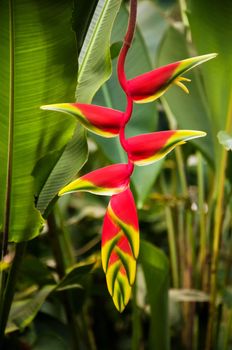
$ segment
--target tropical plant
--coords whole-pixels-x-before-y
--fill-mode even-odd
[[[130,0],[129,21],[127,5],[118,0],[52,2],[38,4],[36,0],[4,1],[0,2],[0,36],[1,84],[4,88],[0,100],[1,152],[0,228],[2,232],[2,247],[0,297],[0,347],[9,349],[26,347],[39,350],[53,347],[59,349],[170,349],[194,349],[230,349],[231,335],[231,183],[230,179],[231,121],[231,64],[232,52],[228,44],[230,37],[231,1],[225,0],[220,5],[214,1],[180,1],[179,6],[173,1],[138,1],[138,21],[135,35],[137,0]],[[218,52],[218,57],[183,78],[183,73],[216,56],[207,52]],[[100,261],[106,274],[107,285],[116,307],[122,314],[116,313],[107,294]],[[94,198],[82,191],[111,196],[108,206],[104,196]],[[190,95],[185,95],[176,85],[189,92],[185,85],[191,78]],[[190,139],[195,139],[182,148],[175,147]],[[121,42],[128,20],[127,37]],[[102,260],[99,255],[102,230]],[[169,281],[169,266],[166,254],[169,258],[171,277]],[[86,141],[86,129],[91,132],[87,135],[89,152]],[[72,196],[62,196],[73,191]],[[79,171],[79,177],[72,181]]]

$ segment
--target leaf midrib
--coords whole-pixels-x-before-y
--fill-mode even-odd
[[[9,234],[10,218],[11,195],[12,181],[12,171],[13,149],[14,125],[14,27],[13,4],[13,0],[9,0],[9,56],[10,60],[9,65],[9,112],[8,116],[9,120],[8,135],[7,158],[6,188],[4,217],[3,236],[3,255],[5,255],[7,248]]]
[[[103,16],[109,4],[108,0],[106,0],[105,4],[104,4],[100,14],[99,19],[96,24],[92,34],[88,45],[87,46],[86,53],[85,53],[83,61],[80,64],[80,66],[78,76],[78,82],[82,74],[82,71],[84,71],[85,63],[85,61],[88,61],[89,53],[94,41],[96,40],[96,33],[98,30],[102,21]],[[97,14],[97,9],[100,4],[96,7],[91,23],[93,21],[95,14],[96,12]],[[85,45],[83,45],[83,47],[81,51],[84,50]],[[87,38],[88,36],[88,32],[86,36]],[[80,58],[82,55],[83,54],[80,54]],[[90,22],[90,26],[91,28],[91,24]]]

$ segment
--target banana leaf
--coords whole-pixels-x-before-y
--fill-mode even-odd
[[[40,213],[35,207],[35,183],[32,173],[36,163],[50,152],[54,151],[57,158],[73,134],[76,123],[70,116],[61,117],[57,113],[53,114],[40,110],[40,106],[44,104],[70,100],[73,96],[77,66],[75,34],[71,29],[71,20],[73,4],[71,0],[64,2],[60,0],[56,1],[18,0],[1,0],[0,5],[0,84],[1,88],[0,103],[0,162],[1,166],[0,175],[0,226],[10,241],[18,242],[27,240],[36,236],[40,231],[43,220]],[[47,164],[48,174],[54,165],[54,160]]]

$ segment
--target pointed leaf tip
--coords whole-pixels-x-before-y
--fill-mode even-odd
[[[215,53],[208,54],[189,58],[166,65],[153,70],[149,72],[143,74],[132,79],[127,82],[127,88],[130,95],[136,103],[143,103],[150,102],[155,100],[161,96],[174,84],[179,85],[184,91],[188,93],[188,90],[181,80],[187,81],[187,79],[180,76],[200,64],[205,62],[217,56],[217,54]]]
[[[60,196],[70,193],[83,191],[88,192],[95,194],[102,195],[111,195],[119,193],[123,191],[127,188],[129,184],[130,174],[130,170],[127,164],[114,164],[91,172],[75,180],[60,190],[58,194]]]
[[[167,130],[169,131],[153,132],[155,133],[145,134],[139,135],[128,139],[129,149],[130,158],[136,165],[141,166],[147,165],[155,162],[163,158],[177,146],[182,144],[189,140],[196,138],[205,136],[207,134],[203,131],[187,130]]]
[[[108,138],[118,136],[121,123],[123,116],[123,112],[109,108],[95,105],[75,103],[60,103],[58,104],[52,104],[39,107],[44,110],[51,110],[65,113],[70,115],[76,118],[85,127],[90,131],[101,136]]]

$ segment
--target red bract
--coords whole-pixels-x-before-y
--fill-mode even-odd
[[[119,132],[123,116],[123,112],[109,108],[94,105],[75,103],[62,103],[60,104],[55,104],[43,106],[41,107],[42,109],[51,110],[62,112],[69,114],[77,118],[83,125],[85,127],[92,132],[97,134],[108,138],[117,136]]]
[[[155,132],[153,133],[140,135],[127,139],[128,147],[129,157],[131,161],[135,164],[141,166],[150,164],[159,160],[169,153],[177,146],[182,144],[189,140],[196,138],[205,136],[206,134],[204,132],[191,130],[169,130],[167,131]]]
[[[106,274],[107,285],[115,305],[121,313],[130,299],[131,287],[134,283],[136,270],[136,261],[139,251],[139,232],[136,208],[132,194],[129,188],[117,195],[112,196],[104,219],[102,234],[102,262],[103,268]]]
[[[158,98],[166,92],[171,85],[175,84],[181,87],[184,91],[188,93],[188,90],[182,81],[190,81],[190,80],[180,76],[184,73],[188,71],[194,67],[202,63],[215,57],[217,55],[214,53],[190,58],[184,60],[169,64],[165,66],[156,69],[136,77],[128,81],[126,87],[128,94],[132,97],[135,102],[139,103],[143,103],[150,102]]]
[[[60,196],[69,193],[75,192],[84,191],[100,195],[112,195],[124,191],[128,187],[131,171],[127,164],[117,164],[115,165],[111,165],[91,172],[75,180],[69,184],[64,187],[58,194]]]

